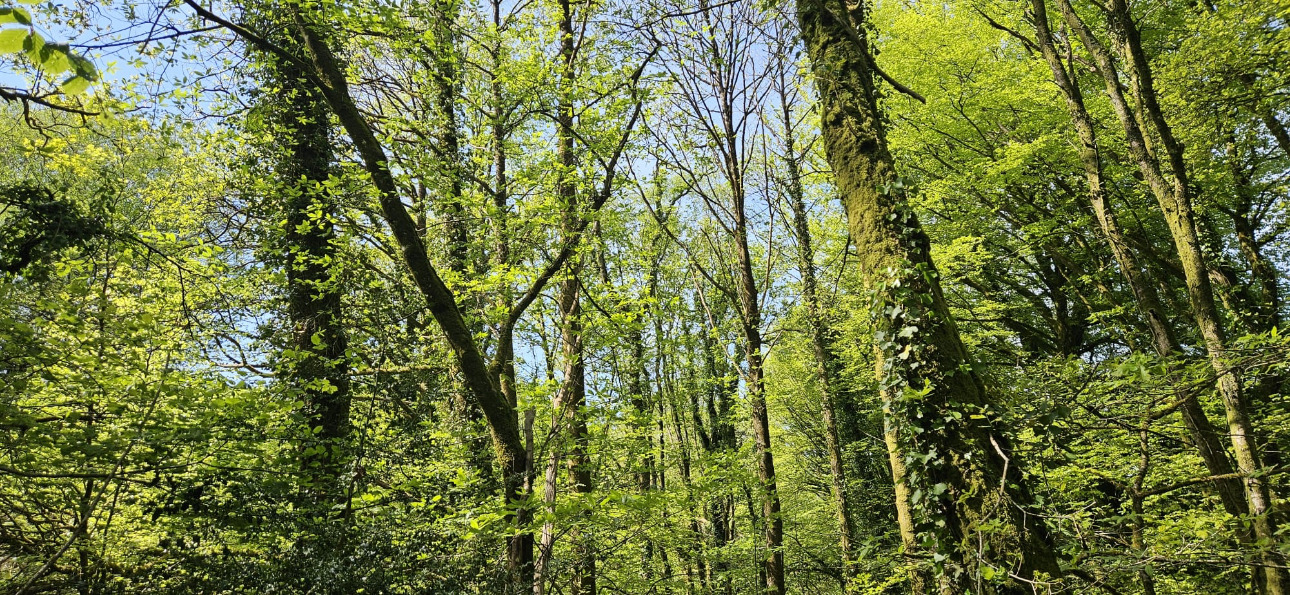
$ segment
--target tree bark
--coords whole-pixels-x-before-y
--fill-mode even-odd
[[[282,376],[301,395],[307,425],[301,460],[312,501],[325,508],[348,502],[346,486],[341,478],[348,455],[347,442],[350,430],[350,386],[341,284],[338,278],[335,221],[336,199],[327,186],[334,157],[330,111],[296,65],[269,58],[269,80],[280,92],[276,98],[265,98],[277,143],[274,170],[281,196],[281,209],[285,223],[281,240],[287,283],[287,318],[290,323],[292,356],[284,356]]]
[[[1085,106],[1082,93],[1074,76],[1067,71],[1056,49],[1048,22],[1045,0],[1030,0],[1037,44],[1065,101],[1079,141],[1079,153],[1088,186],[1089,201],[1121,272],[1133,295],[1138,309],[1147,323],[1154,351],[1164,360],[1182,354],[1180,343],[1153,284],[1147,279],[1143,268],[1127,243],[1114,211],[1107,203],[1100,149],[1093,121]],[[1226,476],[1233,474],[1233,468],[1222,443],[1222,437],[1213,426],[1194,394],[1183,387],[1179,371],[1171,367],[1169,371],[1170,383],[1176,386],[1185,423],[1201,457],[1211,475]],[[1232,479],[1213,483],[1225,510],[1238,519],[1249,513],[1239,480]]]
[[[975,589],[978,577],[1015,575],[1028,582],[1061,575],[1061,570],[1042,521],[1024,512],[1032,502],[1025,479],[1004,435],[994,426],[998,411],[973,367],[942,294],[936,270],[930,258],[930,243],[910,208],[887,146],[867,44],[859,32],[865,29],[861,10],[850,13],[841,1],[829,6],[825,0],[798,0],[798,16],[820,96],[822,140],[847,212],[851,235],[859,253],[859,268],[874,296],[873,319],[881,389],[898,450],[906,465],[906,482],[913,491],[914,521],[931,541],[933,559],[940,564],[939,589],[946,593],[964,593]],[[982,526],[989,521],[1002,527],[986,537]],[[1019,583],[1003,583],[998,591],[1021,591]]]
[[[786,172],[786,192],[793,218],[792,222],[797,241],[799,268],[802,285],[802,302],[806,312],[816,364],[816,376],[822,396],[821,404],[832,480],[831,485],[839,531],[839,544],[842,555],[844,591],[850,592],[856,558],[852,543],[854,529],[851,514],[843,449],[838,430],[837,411],[841,405],[838,396],[838,363],[833,351],[831,332],[818,296],[813,245],[805,203],[802,179],[787,83],[782,77],[779,81],[781,115],[785,123],[784,140],[784,164]]]
[[[298,13],[295,32],[305,47],[320,90],[350,137],[378,193],[379,203],[415,282],[426,299],[432,315],[440,325],[451,348],[472,400],[482,411],[489,427],[503,476],[503,494],[507,505],[513,512],[526,497],[525,451],[520,436],[515,408],[500,391],[471,332],[464,321],[453,293],[444,283],[429,258],[414,221],[402,204],[397,184],[390,170],[384,149],[350,95],[347,80],[326,39]],[[522,549],[516,545],[522,538],[512,538],[508,553],[508,572],[510,589],[518,593],[528,591],[523,586],[531,577]],[[508,512],[509,520],[523,531],[525,520],[521,514]]]
[[[1124,51],[1130,77],[1139,93],[1145,117],[1137,115],[1124,98],[1115,59],[1078,16],[1068,0],[1058,0],[1063,18],[1092,56],[1102,77],[1113,108],[1124,129],[1132,158],[1162,210],[1183,268],[1192,313],[1205,344],[1227,415],[1229,434],[1238,468],[1241,473],[1255,536],[1260,544],[1261,561],[1267,569],[1281,567],[1281,557],[1272,549],[1278,541],[1272,511],[1273,495],[1261,475],[1262,466],[1239,375],[1227,362],[1227,347],[1204,254],[1201,250],[1182,145],[1175,138],[1157,101],[1150,67],[1144,54],[1136,27],[1123,0],[1111,0],[1108,15],[1113,36]],[[1148,147],[1144,127],[1138,123],[1140,118],[1150,123],[1166,153],[1171,183]],[[1266,590],[1271,595],[1282,595],[1286,591],[1284,571],[1266,572]]]
[[[536,595],[544,593],[546,581],[544,575],[548,569],[555,541],[554,528],[557,471],[563,448],[567,448],[568,480],[573,493],[584,496],[592,491],[592,481],[587,453],[586,396],[582,311],[580,302],[582,258],[574,255],[570,260],[559,296],[563,366],[563,381],[555,401],[551,432],[553,443],[545,476],[544,495],[548,518],[543,528],[542,541],[534,585]],[[575,148],[574,96],[576,51],[573,24],[573,9],[569,0],[559,0],[560,69],[556,118],[557,154],[559,169],[557,176],[557,194],[564,208],[562,228],[566,239],[576,233],[582,216],[575,182],[578,164]],[[569,533],[575,558],[569,578],[570,592],[574,595],[594,595],[596,590],[595,557],[580,528],[586,519],[586,513],[571,521]]]

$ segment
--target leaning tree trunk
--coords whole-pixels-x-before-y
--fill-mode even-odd
[[[1206,347],[1227,415],[1229,435],[1249,506],[1254,534],[1260,545],[1261,562],[1268,569],[1282,568],[1284,559],[1275,551],[1277,527],[1272,514],[1273,495],[1263,476],[1263,469],[1239,374],[1228,362],[1228,350],[1209,275],[1209,268],[1201,248],[1192,202],[1192,190],[1181,143],[1175,138],[1158,103],[1151,70],[1143,51],[1138,31],[1124,0],[1111,0],[1107,14],[1113,37],[1127,63],[1131,89],[1136,90],[1140,109],[1135,111],[1125,98],[1115,58],[1079,17],[1068,0],[1057,0],[1063,19],[1089,52],[1103,78],[1112,107],[1124,130],[1130,154],[1162,211],[1183,269],[1185,282],[1193,316]],[[1287,579],[1283,571],[1271,570],[1265,573],[1265,586],[1269,595],[1283,595]],[[1145,122],[1149,123],[1159,139],[1172,180],[1167,179],[1156,155],[1151,148]]]
[[[991,400],[967,353],[942,294],[938,275],[930,256],[930,242],[908,204],[906,193],[888,149],[874,82],[874,70],[863,35],[864,25],[840,2],[830,5],[824,0],[798,0],[798,16],[819,92],[823,144],[847,213],[853,241],[859,250],[859,267],[874,298],[872,309],[880,386],[898,451],[906,467],[905,483],[913,490],[914,520],[931,549],[941,592],[951,593],[974,591],[979,580],[992,580],[998,591],[1021,591],[1023,586],[1006,578],[1013,574],[1025,581],[1044,580],[1062,573],[1042,520],[1025,513],[1031,502],[1025,479],[1004,435],[995,426],[1000,410]]]
[[[281,56],[309,67],[309,77],[351,139],[377,193],[380,206],[414,281],[426,299],[430,312],[442,329],[473,401],[480,408],[489,427],[503,476],[503,497],[510,511],[527,498],[525,455],[515,410],[494,381],[480,349],[462,316],[453,293],[442,280],[429,257],[414,220],[404,206],[384,148],[351,96],[345,73],[322,32],[297,11],[293,32],[305,50],[303,57]],[[531,579],[531,554],[525,558],[523,544],[528,534],[523,509],[516,513],[508,513],[508,520],[516,525],[518,536],[511,539],[507,560],[508,589],[513,592],[527,592],[525,586]],[[275,49],[256,38],[253,32],[237,27],[238,34],[268,51]],[[226,22],[191,1],[188,6],[205,18],[218,22]]]
[[[1137,308],[1147,323],[1154,350],[1162,358],[1174,357],[1182,353],[1176,333],[1153,285],[1131,249],[1117,220],[1116,213],[1107,203],[1100,150],[1094,123],[1085,106],[1083,96],[1076,79],[1066,68],[1054,44],[1047,17],[1045,0],[1031,0],[1032,16],[1036,32],[1036,42],[1053,75],[1054,81],[1064,98],[1079,141],[1079,153],[1088,186],[1089,201],[1121,272],[1133,295]],[[1213,426],[1193,392],[1184,387],[1178,370],[1170,368],[1168,377],[1177,388],[1184,420],[1207,470],[1214,476],[1232,476],[1234,470],[1223,446],[1221,436]],[[1239,479],[1232,478],[1213,482],[1226,511],[1237,518],[1249,514]]]

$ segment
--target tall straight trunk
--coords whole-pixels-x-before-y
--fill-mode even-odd
[[[710,454],[727,454],[736,450],[738,446],[732,415],[734,398],[738,390],[738,379],[725,365],[725,353],[719,349],[712,334],[703,329],[703,355],[707,379],[704,398],[704,404],[709,422],[706,431],[697,407],[692,412],[696,432],[705,451]],[[707,514],[712,530],[712,549],[722,549],[734,540],[733,519],[734,498],[728,487],[711,502]],[[708,565],[709,575],[706,582],[716,585],[716,589],[728,595],[733,594],[733,585],[727,553],[723,551],[715,554]]]
[[[513,258],[510,251],[509,208],[510,201],[507,144],[508,131],[505,93],[498,72],[502,63],[503,43],[495,39],[489,53],[492,64],[489,70],[490,124],[492,135],[492,230],[493,266],[504,269],[511,266]],[[497,387],[502,400],[514,411],[518,406],[513,325],[505,321],[497,329],[497,345],[488,374]],[[532,531],[522,530],[508,538],[508,570],[512,580],[509,586],[516,594],[531,591],[534,574],[534,537]],[[519,493],[527,500],[534,488],[532,484],[535,473],[533,442],[534,411],[530,410],[525,413],[522,430],[524,439],[520,446],[521,460],[514,464],[514,471],[518,472]],[[502,0],[491,0],[492,35],[500,35],[502,20],[501,12]],[[527,527],[532,519],[532,512],[526,502],[517,508],[514,520],[516,527]],[[513,294],[507,285],[499,293],[497,300],[503,310],[512,308]]]
[[[762,318],[757,284],[748,239],[748,225],[746,209],[745,167],[741,160],[740,134],[736,126],[733,100],[737,93],[732,81],[718,73],[712,81],[720,113],[720,134],[712,140],[725,144],[723,172],[730,187],[734,223],[733,232],[738,270],[738,285],[736,289],[747,370],[744,378],[751,415],[754,450],[760,487],[758,497],[762,508],[764,542],[767,551],[763,563],[766,593],[782,595],[786,592],[783,551],[783,527],[765,395],[763,341],[761,334]],[[714,38],[709,41],[711,57],[720,60],[723,55]]]
[[[804,197],[803,186],[787,83],[783,78],[779,81],[781,114],[785,124],[784,142],[787,194],[790,204],[798,250],[798,263],[802,284],[802,301],[806,310],[816,364],[816,377],[822,396],[822,411],[832,480],[831,486],[839,529],[839,544],[842,555],[844,590],[850,590],[856,557],[852,544],[853,531],[843,450],[838,431],[837,411],[840,406],[838,395],[838,365],[833,350],[829,327],[818,297],[813,245]]]
[[[651,397],[648,380],[645,343],[643,329],[637,326],[628,333],[628,344],[630,351],[628,394],[635,418],[632,429],[637,449],[643,456],[635,473],[637,490],[643,497],[654,489],[654,478],[660,467],[653,452],[654,442],[651,436],[653,429],[654,406]],[[652,301],[657,298],[663,233],[656,233],[651,243],[650,261],[646,276],[646,292],[643,298]],[[656,546],[649,534],[645,534],[641,555],[641,577],[649,584],[655,580],[652,562]],[[657,420],[659,448],[663,447],[662,423],[663,417],[660,409]],[[649,308],[642,306],[637,311],[639,325],[643,325],[649,313]],[[604,282],[609,283],[608,270],[604,270]],[[666,550],[660,547],[659,552],[666,557]],[[661,409],[663,400],[655,398]]]
[[[1154,285],[1147,279],[1143,269],[1127,242],[1113,210],[1107,203],[1100,149],[1093,120],[1087,110],[1077,80],[1067,70],[1053,42],[1044,0],[1030,0],[1038,45],[1053,75],[1054,81],[1064,98],[1079,141],[1079,153],[1088,186],[1089,202],[1123,276],[1133,295],[1137,308],[1147,323],[1154,351],[1165,360],[1182,354],[1181,347]],[[1202,459],[1211,475],[1230,476],[1235,472],[1222,444],[1222,437],[1215,429],[1193,392],[1183,387],[1179,371],[1170,368],[1169,377],[1178,394],[1185,423]],[[1225,509],[1230,514],[1239,518],[1249,514],[1239,479],[1232,478],[1213,482]]]
[[[651,434],[653,427],[651,420],[653,409],[647,387],[645,363],[645,344],[642,332],[638,327],[629,333],[628,340],[630,351],[628,394],[634,418],[631,429],[635,443],[634,452],[640,453],[641,461],[632,464],[638,466],[635,472],[636,480],[636,488],[640,496],[645,497],[653,490],[653,483],[656,467]],[[643,533],[640,570],[641,578],[651,584],[655,579],[652,563],[655,548],[654,541],[648,533]],[[650,293],[652,296],[655,283],[650,282]]]
[[[1201,250],[1182,145],[1175,138],[1157,101],[1151,70],[1144,53],[1136,26],[1123,0],[1110,0],[1108,18],[1114,40],[1122,50],[1132,84],[1139,94],[1142,114],[1135,112],[1124,97],[1115,59],[1078,16],[1068,0],[1058,0],[1063,18],[1092,56],[1102,77],[1113,108],[1125,132],[1130,154],[1163,212],[1182,266],[1193,316],[1205,344],[1227,415],[1230,438],[1252,517],[1252,528],[1260,547],[1261,562],[1269,569],[1281,567],[1282,559],[1273,549],[1277,543],[1275,519],[1271,516],[1273,496],[1262,475],[1262,466],[1239,375],[1227,361],[1227,347],[1204,254]],[[1140,121],[1149,122],[1164,150],[1171,183],[1147,143],[1147,133]],[[1268,571],[1265,583],[1269,595],[1284,595],[1287,581],[1283,571]]]
[[[580,302],[580,286],[581,256],[570,259],[569,272],[561,290],[561,307],[564,324],[563,352],[565,363],[565,378],[570,438],[568,468],[570,486],[575,494],[586,495],[592,492],[591,464],[588,454],[588,434],[586,418],[586,389],[582,314]],[[576,81],[573,11],[569,0],[560,0],[562,16],[560,22],[562,70],[558,120],[558,149],[560,164],[559,194],[566,209],[563,225],[566,243],[573,242],[582,216],[575,183],[578,160],[574,146],[574,110],[573,97]],[[570,591],[574,595],[596,595],[595,555],[588,538],[581,534],[581,529],[576,523],[569,533],[574,546],[576,559],[573,568]]]
[[[758,496],[762,509],[764,542],[767,550],[763,565],[766,591],[775,595],[783,595],[786,591],[782,545],[783,527],[769,425],[769,417],[765,398],[763,342],[761,335],[761,314],[757,281],[755,277],[748,239],[748,224],[746,214],[746,197],[741,165],[737,161],[739,155],[731,108],[727,103],[722,113],[727,155],[732,157],[726,165],[733,201],[734,237],[739,275],[737,292],[747,371],[744,378],[751,415],[755,454],[760,487]]]
[[[460,134],[457,118],[457,102],[460,95],[460,75],[458,69],[460,54],[456,26],[460,8],[460,0],[435,0],[432,24],[436,51],[431,65],[432,112],[436,122],[434,137],[436,142],[438,182],[435,188],[434,205],[443,221],[444,238],[448,253],[447,266],[460,279],[467,279],[473,272],[469,259],[470,249],[464,202],[464,184],[460,150]],[[468,465],[486,481],[494,478],[494,469],[486,445],[488,437],[476,432],[482,418],[478,408],[471,407],[464,396],[454,391],[455,412],[470,430],[466,438]],[[429,233],[429,227],[423,224],[427,200],[414,204],[424,240]],[[468,322],[473,332],[478,332],[480,320],[476,317]],[[458,304],[466,312],[469,305],[464,298]],[[461,372],[453,368],[454,376]]]
[[[463,199],[463,176],[460,151],[460,136],[458,128],[456,108],[460,84],[457,68],[460,59],[457,43],[456,22],[461,0],[435,0],[436,13],[433,24],[437,50],[434,59],[433,85],[435,114],[439,120],[435,134],[440,172],[442,178],[440,204],[443,214],[449,254],[449,267],[463,277],[468,271],[469,246]]]
[[[687,528],[689,539],[681,539],[676,549],[685,569],[687,592],[693,592],[696,574],[701,592],[707,592],[708,578],[705,554],[708,537],[702,530],[701,515],[695,508],[695,493],[691,475],[692,456],[689,436],[697,433],[701,438],[701,446],[706,450],[711,447],[697,415],[693,416],[696,425],[688,431],[682,420],[680,403],[684,402],[689,410],[697,409],[699,404],[697,400],[680,396],[676,369],[668,364],[676,359],[668,357],[669,352],[660,309],[652,309],[654,334],[656,338],[653,365],[656,388],[657,436],[656,441],[658,449],[654,462],[656,473],[652,482],[657,490],[666,492],[666,420],[670,418],[676,439],[675,446],[678,453],[677,470],[685,495],[684,503],[691,520]],[[652,296],[657,297],[657,277],[652,277]],[[688,326],[682,330],[682,336],[693,336]],[[657,267],[662,255],[656,256],[654,274],[657,275]],[[660,553],[666,555],[667,548],[660,546]],[[669,576],[665,558],[664,576]],[[687,386],[697,390],[692,381]]]
[[[746,239],[747,230],[741,204],[736,213],[737,221],[735,230],[738,245],[742,282],[740,288],[740,299],[742,303],[745,356],[748,370],[745,379],[751,411],[755,452],[760,489],[759,497],[762,511],[764,539],[767,551],[763,566],[767,592],[777,595],[783,595],[786,591],[782,545],[783,527],[769,426],[769,417],[765,398],[764,369],[757,288],[753,275],[750,255]]]
[[[798,16],[820,97],[822,140],[846,209],[853,242],[859,251],[859,268],[874,296],[873,315],[880,387],[895,439],[897,454],[906,464],[905,483],[916,491],[911,499],[915,521],[926,520],[925,541],[930,544],[938,569],[938,590],[950,594],[977,590],[977,581],[992,575],[998,581],[1014,575],[1027,582],[1062,574],[1043,522],[1025,512],[1032,503],[1026,480],[1005,436],[994,426],[999,410],[988,396],[950,316],[930,254],[930,243],[910,207],[887,146],[874,80],[875,74],[865,39],[862,9],[851,13],[843,2],[798,0]],[[1011,582],[997,585],[997,591],[1028,592],[1031,586]],[[985,525],[997,526],[986,534]]]
[[[587,447],[585,368],[583,349],[583,329],[579,277],[582,266],[582,257],[576,256],[570,260],[566,277],[560,288],[561,338],[564,365],[562,387],[557,393],[551,432],[553,443],[545,476],[544,499],[549,520],[544,524],[534,584],[535,594],[542,595],[555,539],[553,518],[557,487],[557,471],[563,448],[567,448],[569,484],[575,494],[589,494],[592,488]],[[573,90],[576,83],[573,14],[570,0],[559,0],[560,74],[556,120],[557,156],[559,163],[557,193],[564,208],[563,229],[566,239],[576,232],[581,215],[575,179],[578,163],[575,148]],[[594,595],[596,590],[595,557],[579,526],[584,519],[573,519],[569,533],[575,557],[569,578],[569,592],[575,595]]]
[[[330,113],[324,101],[303,80],[303,73],[292,65],[279,62],[274,64],[272,75],[281,90],[281,105],[272,106],[281,154],[274,168],[282,191],[285,226],[284,246],[288,301],[288,319],[292,328],[292,350],[298,355],[286,359],[285,379],[302,395],[309,432],[302,463],[311,483],[310,491],[319,504],[332,505],[346,501],[345,487],[340,479],[347,454],[346,444],[350,429],[350,388],[342,305],[342,287],[336,274],[335,198],[327,186],[334,154],[331,137]]]

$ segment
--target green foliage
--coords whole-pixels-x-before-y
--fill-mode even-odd
[[[20,26],[0,28],[0,56],[11,55],[21,55],[44,76],[53,78],[68,74],[59,87],[62,93],[69,96],[79,95],[85,92],[91,84],[99,80],[98,70],[90,60],[70,48],[69,44],[48,42],[36,29],[31,12],[26,8],[16,7],[0,7],[0,25],[12,24]],[[23,0],[23,4],[39,4],[35,2]]]
[[[443,0],[417,3],[231,3],[208,8],[278,43],[276,52],[194,17],[189,4],[0,7],[0,56],[30,88],[0,91],[0,401],[0,593],[533,593],[506,571],[508,541],[551,533],[545,593],[568,593],[590,551],[601,593],[759,593],[768,554],[753,431],[740,259],[753,271],[790,593],[908,593],[928,572],[974,582],[972,593],[1007,593],[1018,547],[1002,519],[1020,509],[1047,529],[1065,572],[1052,591],[1143,593],[1248,593],[1262,550],[1290,556],[1285,539],[1258,545],[1245,538],[1252,519],[1228,514],[1178,407],[1188,394],[1227,438],[1226,412],[1162,214],[1127,153],[1124,132],[1079,40],[1059,28],[1059,43],[1096,127],[1107,195],[1181,348],[1157,357],[1150,328],[1092,210],[1078,141],[1049,67],[1029,44],[1034,24],[1016,2],[870,3],[862,34],[886,74],[927,98],[924,105],[878,82],[896,176],[872,189],[891,208],[883,225],[925,232],[901,237],[908,259],[852,239],[822,147],[813,81],[786,3],[572,2],[577,53],[561,62],[558,2],[477,4]],[[1227,0],[1211,3],[1134,2],[1164,113],[1182,142],[1229,345],[1222,361],[1240,373],[1275,507],[1285,508],[1284,452],[1290,448],[1290,343],[1284,334],[1290,156],[1271,126],[1288,118],[1286,1]],[[409,275],[405,250],[392,235],[362,156],[302,47],[301,21],[336,51],[360,116],[381,145],[400,198],[501,392],[508,392],[530,461],[524,497],[508,503],[489,430],[431,305]],[[813,324],[827,335],[853,551],[844,567]],[[556,408],[566,382],[560,292],[578,288],[588,402],[573,413]],[[807,304],[788,194],[799,175],[818,284],[818,305]],[[1005,486],[979,482],[982,446],[962,438],[987,425],[1010,446]],[[898,528],[892,461],[904,462],[918,539],[908,551]],[[292,305],[334,295],[335,332],[312,330]],[[323,439],[317,403],[346,395],[343,437]],[[971,539],[950,540],[943,510],[1013,507],[969,518]],[[971,356],[945,374],[928,373],[951,331]],[[557,149],[560,100],[574,104],[572,168]],[[565,266],[550,269],[573,221],[588,221]],[[568,462],[583,446],[593,485],[575,491]],[[47,43],[44,26],[82,30],[75,45]],[[936,391],[979,378],[980,402]],[[96,52],[121,51],[129,74],[115,73]],[[735,240],[735,208],[746,213],[747,256]],[[963,568],[946,561],[965,554],[986,562]],[[300,138],[322,149],[303,165]],[[585,423],[585,440],[571,435],[568,418]],[[1075,2],[1079,14],[1097,15],[1101,5]],[[735,99],[730,131],[720,118]],[[1029,502],[1009,499],[1025,484]]]
[[[89,240],[105,235],[106,230],[101,223],[78,212],[76,205],[61,201],[49,190],[28,182],[0,188],[0,202],[3,206],[4,219],[0,221],[0,234],[5,238],[0,245],[0,270],[13,275],[25,273],[31,277],[31,269],[52,259],[63,249],[84,246]]]

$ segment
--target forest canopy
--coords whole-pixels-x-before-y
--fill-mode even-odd
[[[31,594],[195,593],[678,594],[1290,594],[1290,341],[1283,330],[1290,251],[1290,0],[424,0],[108,0],[23,0],[0,6],[0,421],[0,593]]]

